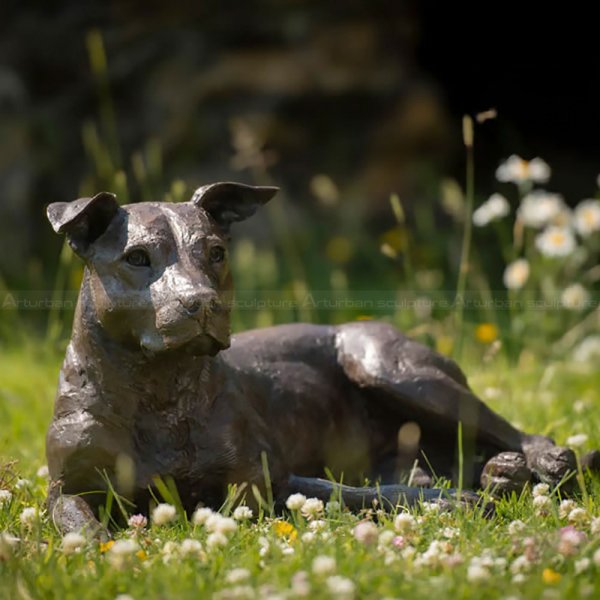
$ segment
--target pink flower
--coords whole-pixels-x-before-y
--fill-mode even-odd
[[[406,541],[404,537],[402,536],[395,536],[392,541],[392,544],[395,548],[400,549],[404,548],[406,545]]]
[[[565,556],[570,556],[576,554],[578,547],[587,540],[586,534],[576,529],[572,526],[568,526],[561,528],[559,533],[560,537],[557,549],[559,553]]]
[[[147,518],[141,514],[135,514],[130,517],[128,521],[129,527],[133,529],[141,529],[147,526],[148,522]]]

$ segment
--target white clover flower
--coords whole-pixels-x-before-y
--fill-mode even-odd
[[[307,500],[306,496],[300,493],[296,493],[289,496],[286,501],[286,505],[289,510],[299,510],[303,507]]]
[[[591,534],[595,536],[600,535],[600,517],[594,517],[591,522],[590,528]]]
[[[335,500],[330,500],[332,501],[327,502],[325,508],[326,513],[329,515],[335,514],[339,513],[341,509],[341,503]]]
[[[590,293],[580,283],[575,283],[565,288],[561,295],[561,303],[566,309],[579,311],[584,310],[588,306],[590,299]]]
[[[303,533],[301,537],[302,542],[306,544],[309,544],[313,542],[317,539],[317,535],[316,533],[311,531],[306,531],[308,532]]]
[[[198,540],[191,538],[187,538],[182,541],[180,545],[179,550],[182,556],[194,556],[200,558],[202,557],[203,551],[202,544]]]
[[[154,509],[151,516],[153,524],[160,526],[166,524],[175,520],[177,516],[176,508],[172,505],[167,503],[159,503]]]
[[[516,574],[530,571],[532,566],[531,562],[525,555],[520,555],[511,563],[510,568],[511,573]]]
[[[600,335],[592,335],[587,337],[577,346],[573,352],[573,359],[578,362],[589,363],[600,359]]]
[[[124,538],[122,539],[116,540],[114,544],[110,547],[109,552],[110,554],[115,555],[125,556],[133,554],[139,550],[139,545],[135,541],[130,538]]]
[[[500,194],[495,193],[485,202],[474,211],[472,218],[474,225],[481,227],[485,226],[494,221],[502,218],[510,213],[510,206],[507,199]]]
[[[131,595],[127,594],[120,594],[115,597],[115,600],[134,600],[134,599]]]
[[[252,586],[248,585],[240,585],[228,588],[227,588],[214,593],[212,596],[212,600],[253,600],[258,597],[256,592]]]
[[[598,567],[600,567],[600,548],[599,548],[594,552],[593,556],[593,560],[594,564]]]
[[[237,521],[242,521],[251,519],[253,516],[253,511],[247,506],[242,505],[235,508],[233,514],[233,518]]]
[[[570,229],[556,226],[550,226],[535,238],[535,242],[537,249],[544,255],[548,257],[557,258],[565,257],[573,253],[577,245],[576,239]]]
[[[237,523],[234,519],[220,515],[219,513],[213,513],[205,522],[205,527],[208,532],[214,532],[226,535],[230,534],[236,531],[237,527]]]
[[[517,573],[511,578],[511,582],[518,585],[519,584],[525,583],[526,579],[527,579],[525,575],[522,573]]]
[[[541,516],[545,515],[549,513],[552,505],[552,502],[549,496],[540,495],[533,498],[533,506],[537,515]]]
[[[378,541],[379,533],[377,526],[371,521],[364,521],[357,524],[353,531],[354,537],[361,543],[365,545],[371,545]]]
[[[22,478],[18,479],[15,485],[15,489],[20,490],[24,490],[30,488],[32,484],[30,480],[25,478]]]
[[[318,517],[323,514],[324,508],[324,504],[320,499],[314,498],[308,498],[304,503],[301,509],[300,509],[303,516],[310,520]]]
[[[383,530],[378,537],[378,546],[383,548],[390,545],[396,537],[396,532],[389,530]]]
[[[327,522],[326,521],[321,519],[316,519],[318,520],[314,520],[309,523],[309,527],[311,531],[317,532],[325,530],[327,526]]]
[[[225,577],[225,581],[229,584],[237,584],[246,581],[250,578],[251,574],[249,570],[245,568],[234,568],[227,572]]]
[[[490,578],[490,574],[489,570],[480,564],[477,563],[469,565],[467,572],[467,580],[471,583],[479,583],[487,580]]]
[[[403,512],[397,515],[394,520],[394,526],[395,530],[399,533],[406,534],[415,531],[417,526],[417,522],[415,518],[411,514]]]
[[[436,502],[422,502],[422,508],[424,515],[432,515],[439,514],[441,510],[440,504]]]
[[[72,554],[78,552],[85,546],[87,541],[85,537],[81,534],[76,532],[70,532],[65,535],[62,540],[62,549],[64,554]]]
[[[334,557],[323,555],[318,555],[313,559],[312,564],[312,571],[315,575],[320,576],[328,575],[334,573],[336,569],[336,561]]]
[[[38,522],[39,514],[37,508],[33,507],[26,507],[21,513],[19,518],[21,523],[25,526],[30,528],[34,526]]]
[[[110,548],[108,552],[108,559],[111,565],[116,568],[119,569],[123,567],[130,556],[139,550],[138,544],[134,540],[127,538],[116,540]]]
[[[587,570],[588,570],[591,565],[591,561],[589,558],[585,557],[574,562],[574,568],[575,574],[579,575],[580,574]]]
[[[496,169],[496,178],[501,182],[509,182],[517,184],[522,184],[528,182],[541,183],[545,183],[550,179],[551,171],[549,165],[538,156],[530,161],[525,160],[516,155],[512,155]]]
[[[10,503],[11,500],[13,495],[12,494],[9,490],[1,489],[0,490],[0,507],[1,507],[6,504]]]
[[[585,509],[577,507],[573,509],[568,515],[568,522],[573,525],[582,527],[586,525],[589,521],[590,517],[588,513]]]
[[[578,204],[574,211],[573,224],[577,232],[581,237],[588,237],[594,233],[600,231],[600,200],[592,199],[587,199]]]
[[[549,493],[550,489],[548,484],[542,483],[538,483],[540,484],[535,485],[532,491],[532,493],[534,497],[543,496],[547,496]]]
[[[563,519],[567,519],[571,511],[577,508],[577,504],[573,500],[569,499],[561,500],[558,511],[559,518]]]
[[[226,546],[228,542],[227,536],[222,533],[218,532],[214,532],[209,535],[206,540],[207,546],[212,549],[215,548]]]
[[[308,573],[302,570],[297,572],[292,576],[291,581],[291,590],[293,595],[301,597],[306,597],[310,595],[311,589]]]
[[[38,469],[36,473],[37,477],[44,479],[48,479],[49,477],[49,470],[47,465],[43,465],[38,468]]]
[[[508,526],[508,531],[511,536],[518,535],[524,531],[526,527],[525,523],[522,521],[517,519],[510,522]]]
[[[172,541],[167,541],[161,549],[162,560],[165,565],[170,563],[174,559],[176,558],[179,553],[180,548],[176,542]],[[156,540],[157,542],[160,540]]]
[[[213,510],[205,507],[201,507],[196,510],[193,515],[192,519],[193,525],[204,525],[208,518],[214,514]]]
[[[349,600],[353,599],[355,594],[355,585],[351,580],[345,577],[337,575],[327,577],[326,584],[329,592],[332,596]]]
[[[581,433],[579,434],[573,435],[567,438],[566,445],[575,448],[580,448],[585,445],[588,441],[588,435]]]
[[[529,262],[523,258],[519,258],[509,264],[504,271],[503,280],[504,284],[507,289],[517,290],[522,288],[526,283],[529,278],[530,270]]]
[[[537,229],[539,229],[551,224],[558,220],[568,212],[568,208],[565,204],[563,199],[560,195],[539,190],[536,190],[524,196],[517,210],[517,217],[525,226]]]

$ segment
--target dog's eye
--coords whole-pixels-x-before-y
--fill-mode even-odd
[[[141,249],[133,250],[126,255],[125,259],[128,264],[137,267],[145,267],[150,266],[150,258],[147,252]]]
[[[209,252],[209,258],[212,263],[219,263],[223,261],[225,257],[225,249],[220,246],[213,246]]]

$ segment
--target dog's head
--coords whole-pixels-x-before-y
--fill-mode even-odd
[[[188,203],[143,203],[120,206],[113,194],[102,192],[91,198],[84,198],[68,203],[53,203],[47,209],[48,219],[56,232],[65,234],[72,249],[85,261],[87,269],[84,282],[87,287],[83,311],[102,327],[108,336],[119,343],[152,354],[184,347],[194,354],[214,354],[229,346],[232,282],[228,264],[227,246],[231,224],[249,217],[263,204],[269,201],[278,190],[273,187],[254,187],[236,183],[220,182],[199,188]]]

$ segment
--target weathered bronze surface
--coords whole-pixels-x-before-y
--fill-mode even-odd
[[[173,477],[185,508],[191,512],[199,502],[216,508],[223,502],[228,484],[248,482],[265,491],[262,456],[267,458],[275,497],[280,503],[290,492],[302,492],[328,499],[336,485],[320,479],[327,467],[349,484],[362,483],[364,475],[388,485],[377,488],[342,487],[342,499],[353,509],[379,498],[390,503],[447,498],[455,493],[397,484],[402,471],[408,472],[420,460],[412,479],[424,485],[429,482],[427,458],[437,475],[456,476],[455,456],[457,425],[461,420],[464,440],[473,442],[472,467],[465,480],[494,483],[500,491],[518,489],[531,479],[556,483],[575,466],[574,454],[544,437],[524,435],[474,396],[456,363],[411,340],[384,322],[358,322],[337,326],[293,324],[250,331],[230,337],[230,307],[233,290],[226,256],[230,224],[250,216],[276,193],[276,189],[221,182],[198,189],[189,203],[141,203],[120,207],[111,193],[48,206],[48,217],[55,231],[66,234],[71,247],[86,263],[72,335],[61,372],[54,415],[46,439],[51,482],[49,505],[56,524],[64,531],[86,528],[93,533],[101,532],[94,515],[104,500],[108,477],[117,491],[135,502],[139,511],[147,511],[154,477]],[[474,493],[462,497],[474,501]]]

